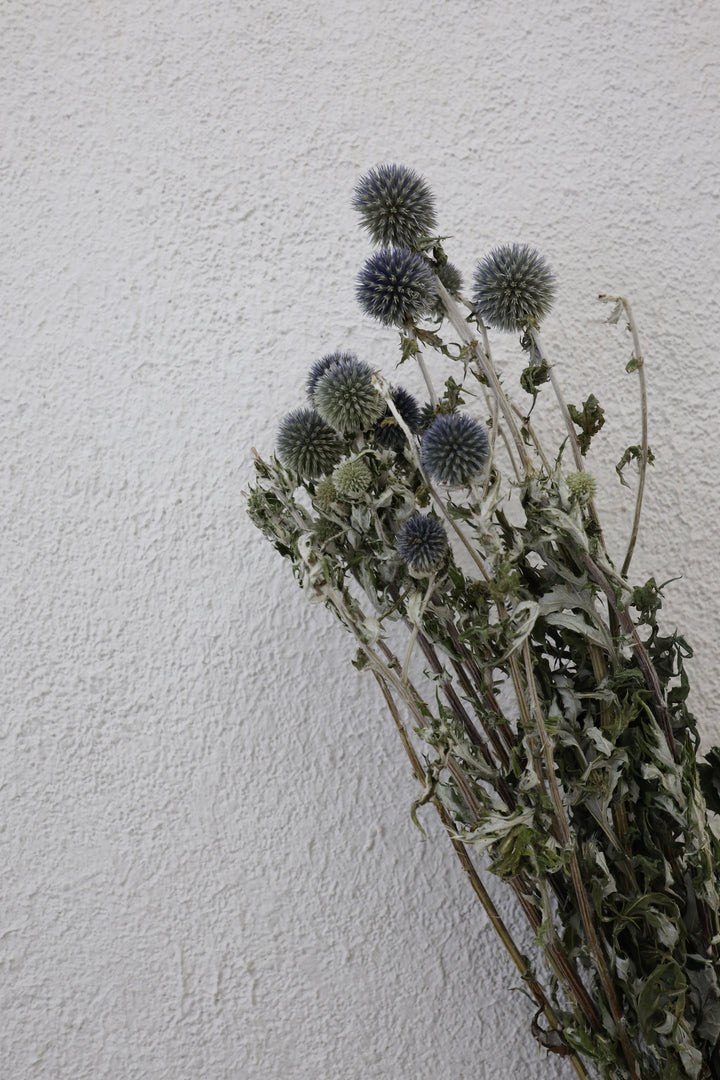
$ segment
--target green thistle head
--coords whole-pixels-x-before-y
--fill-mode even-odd
[[[332,479],[338,494],[350,499],[359,497],[367,491],[372,481],[372,473],[362,460],[356,458],[345,461],[338,465],[333,474]]]
[[[585,503],[595,496],[597,485],[595,480],[589,473],[582,471],[570,473],[566,478],[566,482],[572,498],[579,503]]]
[[[328,511],[337,499],[339,495],[332,477],[326,477],[319,482],[315,491],[315,502],[320,509],[324,511]]]
[[[345,434],[356,433],[371,428],[384,413],[385,404],[372,382],[372,370],[368,365],[352,356],[348,355],[332,363],[321,375],[317,381],[313,393],[314,404],[324,420],[334,429]]]
[[[314,409],[296,409],[285,417],[281,423],[277,439],[278,456],[286,467],[295,471],[302,476],[313,478],[330,471],[342,455],[341,444],[336,433]]]

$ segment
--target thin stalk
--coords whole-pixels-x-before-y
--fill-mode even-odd
[[[441,689],[455,717],[460,723],[473,744],[478,747],[487,765],[494,770],[499,772],[497,763],[493,757],[487,744],[480,735],[452,685],[446,683],[441,685]],[[418,637],[418,642],[431,668],[436,675],[441,675],[443,670],[442,665],[432,645],[425,635],[420,633]],[[498,775],[495,786],[498,793],[510,810],[514,810],[516,803],[515,796],[503,777]]]
[[[367,659],[371,670],[394,688],[400,698],[405,702],[418,725],[425,726],[429,709],[411,683],[402,683],[396,674],[400,663],[381,639],[378,644],[390,663],[384,664],[368,644],[346,605],[342,595],[328,582],[327,597],[343,622],[354,635]],[[559,944],[553,944],[546,947],[546,951],[559,978],[567,984],[571,999],[576,1001],[593,1030],[600,1030],[601,1025],[595,1009],[579,977]],[[511,884],[531,925],[536,934],[540,926],[540,919],[528,898],[520,878],[515,878]],[[467,788],[462,777],[456,777],[457,770],[451,770],[471,808],[481,809],[472,794]],[[364,616],[358,610],[358,618],[364,621]]]
[[[436,408],[438,404],[438,397],[433,384],[426,364],[421,352],[417,352],[415,356],[426,384],[432,406]]]
[[[473,687],[469,677],[459,660],[451,658],[451,663],[462,688],[467,698],[471,703],[476,716],[480,721],[487,736],[490,741],[501,766],[506,773],[510,767],[510,759],[505,746],[495,730],[486,724],[480,699]]]
[[[578,903],[578,907],[590,951],[610,1008],[631,1078],[638,1078],[635,1056],[626,1034],[623,1015],[609,968],[607,964],[602,946],[594,925],[590,904],[585,887],[575,845],[555,774],[554,754],[544,721],[543,712],[536,688],[529,645],[525,640],[523,647],[527,683],[529,688],[535,720],[542,744],[551,799],[560,828],[562,841],[569,855],[571,878]]]
[[[626,634],[637,661],[655,701],[653,712],[666,740],[675,762],[679,762],[679,754],[668,712],[657,673],[639,636],[631,617],[626,608],[620,608],[615,592],[602,569],[597,565],[589,555],[583,553],[582,562],[592,578],[605,593],[610,611],[614,614],[618,624]]]
[[[420,628],[421,620],[435,586],[435,574],[431,574],[427,588],[425,593],[418,613],[417,620],[412,623],[412,630],[402,670],[402,679],[407,682],[410,661]]]
[[[537,328],[531,328],[529,332],[536,353],[547,369],[552,387],[560,408],[570,441],[577,470],[584,471],[584,464],[575,428],[572,420],[554,369],[554,365],[548,364]]]
[[[487,380],[496,397],[514,441],[526,475],[530,476],[534,474],[534,468],[517,425],[507,396],[500,383],[494,367],[488,356],[487,352],[480,348],[478,341],[472,334],[457,303],[450,295],[440,281],[436,278],[437,291],[443,303],[449,320],[465,344],[469,345],[474,355],[481,373]],[[482,322],[478,319],[478,324],[484,333]]]
[[[598,1032],[602,1030],[603,1025],[597,1009],[575,969],[558,942],[551,942],[543,947],[551,966],[560,980],[570,987],[569,998],[575,1002],[593,1031]],[[511,884],[522,910],[535,934],[540,930],[542,921],[537,911],[524,892],[519,878],[513,878]]]
[[[502,722],[497,725],[510,752],[515,748],[516,742],[513,732],[497,701],[493,692],[487,688],[482,672],[471,654],[461,640],[455,626],[451,621],[447,619],[445,626],[455,649],[469,673],[476,690],[484,699],[489,712],[495,715]]]
[[[381,383],[383,395],[396,422],[405,435],[416,467],[423,477],[424,484],[442,515],[468,552],[483,578],[488,582],[489,578],[482,560],[457,522],[449,513],[443,501],[422,466],[412,434],[393,402],[388,389]],[[373,381],[381,382],[375,375]]]
[[[491,415],[491,434],[490,457],[492,461],[495,457],[495,449],[498,434],[500,436],[515,476],[519,484],[523,479],[513,446],[504,428],[499,422],[499,408],[497,396],[490,393],[488,387],[483,386],[485,401]],[[489,485],[490,470],[488,470],[485,483],[485,487]]]
[[[528,417],[524,415],[520,409],[516,404],[512,403],[513,410],[520,419],[524,428],[526,429],[541,459],[546,472],[549,476],[552,470],[541,443]]]
[[[450,838],[452,845],[476,895],[487,915],[489,922],[539,1007],[543,1012],[551,1028],[556,1031],[561,1031],[561,1024],[545,994],[543,988],[535,977],[527,960],[520,951],[495,906],[472,862],[466,847],[454,834],[455,830],[451,818],[440,802],[434,798],[433,802],[443,825]],[[416,778],[424,786],[426,782],[425,773],[412,745],[393,698],[384,680],[377,672],[373,672],[392,716]],[[578,1054],[570,1052],[570,1062],[580,1080],[591,1080]]]
[[[647,394],[644,367],[644,359],[642,355],[638,330],[629,302],[623,297],[612,298],[622,304],[626,314],[629,328],[633,339],[633,356],[639,376],[641,415],[641,452],[639,462],[639,474],[634,517],[631,535],[625,557],[620,572],[622,577],[626,576],[633,554],[638,534],[645,484],[648,460],[648,421]]]
[[[530,333],[535,350],[540,358],[545,364],[549,373],[550,381],[561,411],[570,440],[577,471],[581,472],[585,471],[583,458],[574,425],[558,380],[555,372],[554,365],[548,363],[543,348],[539,333],[536,328],[531,328]],[[600,523],[594,499],[590,498],[587,503],[589,513],[598,530],[600,543],[604,545]]]

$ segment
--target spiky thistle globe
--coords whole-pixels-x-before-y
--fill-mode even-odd
[[[421,460],[424,468],[432,479],[455,486],[468,483],[482,472],[489,458],[489,442],[484,428],[479,422],[463,413],[454,412],[444,415],[438,415],[424,433],[421,446]]]
[[[555,276],[541,255],[530,246],[517,244],[499,246],[478,263],[475,273],[473,299],[476,311],[483,321],[496,328],[508,331],[521,331],[529,325],[538,325],[551,308],[555,293]]]
[[[319,380],[332,364],[343,361],[352,363],[358,358],[352,353],[338,352],[327,354],[313,364],[306,381],[306,388],[309,399],[313,402],[315,389]]]
[[[441,522],[435,517],[418,513],[406,521],[399,531],[396,541],[397,550],[412,571],[419,573],[428,573],[437,568],[443,560],[448,547],[447,535]]]
[[[348,354],[330,364],[317,380],[313,395],[313,401],[322,418],[333,428],[342,433],[354,433],[370,429],[383,413],[385,406],[380,395],[373,385],[371,368],[365,363]]]
[[[285,417],[281,423],[277,438],[277,452],[283,464],[305,477],[314,478],[330,471],[342,456],[342,446],[335,431],[327,424],[314,408],[295,409]]]
[[[329,510],[338,497],[338,493],[334,483],[331,477],[326,477],[319,482],[315,491],[315,501],[321,510]]]
[[[354,191],[353,205],[374,243],[389,247],[402,247],[413,248],[421,237],[433,233],[437,227],[433,196],[425,180],[412,170],[404,166],[395,164],[380,164],[359,180]]]
[[[374,428],[375,443],[399,453],[403,449],[406,439],[405,434],[399,426],[389,408],[387,408],[385,414],[376,424]],[[392,389],[391,396],[394,404],[403,421],[413,433],[419,432],[421,412],[418,404],[414,397],[403,387]]]
[[[339,495],[350,499],[358,497],[368,490],[372,481],[372,473],[363,461],[356,459],[349,459],[338,465],[333,474],[332,478]]]
[[[436,299],[435,279],[432,270],[424,257],[406,247],[394,248],[382,248],[367,260],[357,279],[357,298],[365,312],[385,325],[401,326],[410,321],[415,321],[427,314]]]

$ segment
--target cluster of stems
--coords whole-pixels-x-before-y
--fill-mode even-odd
[[[376,374],[375,383],[405,440],[402,463],[453,540],[451,589],[446,565],[425,575],[370,584],[329,546],[313,541],[314,517],[294,496],[291,484],[276,483],[275,496],[282,508],[272,537],[293,560],[307,594],[330,608],[357,640],[359,666],[373,672],[422,791],[412,810],[432,803],[477,897],[537,1007],[532,1033],[549,1052],[562,1055],[582,1079],[594,1068],[605,1078],[718,1078],[718,967],[717,842],[709,830],[694,766],[693,725],[674,686],[681,673],[657,668],[661,651],[653,610],[644,620],[636,615],[641,602],[627,577],[638,533],[649,456],[644,364],[634,316],[625,298],[607,297],[633,336],[632,369],[638,372],[642,436],[637,452],[638,478],[632,529],[619,572],[608,552],[594,499],[568,497],[560,461],[544,449],[529,417],[510,399],[495,368],[486,327],[471,306],[449,295],[437,280],[446,321],[458,337],[465,371],[485,401],[495,464],[461,493],[437,484],[423,467],[417,435],[408,428],[386,381]],[[546,984],[516,942],[483,884],[477,853],[508,883],[547,963]],[[546,368],[565,428],[565,448],[577,473],[586,470],[578,433],[536,326],[528,326],[524,346],[535,363]],[[654,821],[656,796],[658,829],[672,819],[666,843],[658,848],[668,902],[640,854],[647,823]],[[434,409],[443,402],[422,352],[427,344],[449,355],[439,336],[407,324],[402,340],[410,338]],[[510,495],[524,513],[521,525],[508,521],[498,462],[502,455],[513,477]],[[393,648],[384,625],[395,618],[408,630],[404,650]],[[484,597],[485,623],[458,612],[470,595]],[[644,785],[657,784],[642,818],[636,810]],[[510,684],[512,707],[499,704],[498,682]],[[641,739],[651,755],[641,763],[632,757]],[[436,752],[433,758],[419,756],[416,736]],[[388,530],[375,509],[377,536]],[[418,658],[426,688],[417,686]],[[258,459],[260,477],[273,471]],[[362,605],[363,588],[373,607]]]

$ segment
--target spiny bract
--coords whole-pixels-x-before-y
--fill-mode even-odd
[[[422,438],[421,457],[423,466],[431,478],[455,486],[467,483],[483,471],[489,456],[489,444],[485,429],[478,421],[462,413],[454,412],[444,415],[438,415],[428,427]]]
[[[441,563],[448,547],[447,535],[441,522],[433,516],[420,514],[416,514],[406,521],[399,531],[396,542],[398,553],[414,572],[429,573]]]
[[[473,301],[478,315],[491,326],[505,331],[519,331],[531,326],[537,326],[550,309],[555,294],[554,275],[541,255],[528,245],[513,244],[497,247],[478,264],[475,272]]]
[[[436,294],[434,274],[424,257],[406,247],[396,248],[382,248],[367,260],[357,279],[357,298],[365,312],[386,325],[402,326],[409,321],[414,321],[426,315],[436,300]]]
[[[363,225],[369,232],[374,243],[386,246],[413,248],[421,237],[433,233],[436,228],[436,218],[432,193],[423,178],[409,168],[394,164],[380,164],[359,180],[355,189],[353,205],[360,215]]]
[[[277,448],[280,459],[287,467],[308,478],[313,478],[330,471],[341,457],[342,447],[336,433],[323,419],[314,408],[295,409],[281,421],[277,439]]]
[[[372,382],[372,370],[367,364],[348,354],[329,365],[317,380],[313,395],[314,404],[325,421],[338,431],[344,433],[355,433],[369,429],[381,416],[386,406]]]

